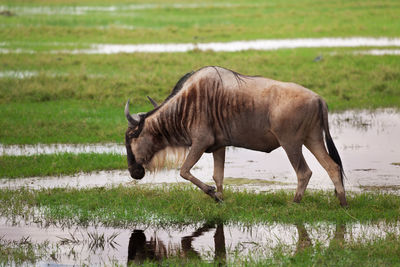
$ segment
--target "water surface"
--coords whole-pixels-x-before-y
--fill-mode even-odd
[[[36,265],[58,264],[79,265],[102,265],[135,263],[140,264],[146,260],[160,262],[168,257],[195,258],[209,262],[228,262],[249,256],[253,259],[271,257],[274,250],[279,247],[284,249],[285,253],[292,255],[307,247],[316,246],[328,247],[333,242],[340,242],[344,244],[348,242],[358,242],[363,243],[380,238],[384,238],[389,234],[400,236],[400,224],[382,222],[366,224],[338,224],[320,223],[315,225],[303,224],[286,224],[274,223],[261,225],[247,226],[224,224],[212,224],[158,227],[146,225],[136,225],[126,228],[119,228],[96,226],[81,227],[77,226],[47,225],[43,223],[36,223],[0,218],[0,230],[1,242],[5,244],[15,241],[27,240],[34,244],[42,244],[46,242],[47,254]],[[54,251],[53,258],[49,255]]]

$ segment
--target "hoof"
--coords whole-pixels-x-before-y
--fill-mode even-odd
[[[207,194],[212,195],[210,194],[215,194],[215,192],[216,188],[213,186],[208,186],[206,193]]]
[[[222,198],[222,194],[219,192],[215,192],[215,189],[217,189],[213,186],[209,186],[206,193],[211,197],[217,202],[221,202],[223,201]]]
[[[222,203],[223,201],[223,196],[221,192],[217,192],[214,194],[214,198],[216,202]]]
[[[302,198],[302,196],[300,196],[296,195],[293,200],[294,203],[300,203]]]

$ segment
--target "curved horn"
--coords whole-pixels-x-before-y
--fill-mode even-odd
[[[157,102],[153,100],[150,96],[147,96],[147,97],[154,107],[155,108],[159,107],[158,106]]]
[[[140,117],[136,114],[130,115],[129,108],[129,100],[128,100],[125,107],[125,115],[129,123],[133,126],[137,126],[140,122]]]

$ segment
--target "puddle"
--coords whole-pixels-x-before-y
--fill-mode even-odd
[[[25,79],[30,78],[41,75],[44,76],[55,78],[60,77],[69,77],[75,75],[79,76],[83,76],[82,74],[68,73],[56,73],[46,72],[28,71],[24,71],[20,70],[18,71],[0,71],[0,79],[4,78],[21,79]],[[104,77],[104,75],[98,74],[85,74],[84,76],[88,78],[99,78]],[[1,50],[0,48],[0,52],[1,54]]]
[[[126,151],[125,146],[114,144],[116,143],[106,143],[104,144],[48,144],[26,145],[0,145],[0,155],[8,155],[21,156],[23,155],[28,156],[42,154],[70,153],[76,153],[74,154],[83,153],[110,153],[121,154],[125,155]]]
[[[169,257],[185,258],[189,257],[196,258],[209,262],[230,262],[248,256],[254,259],[272,257],[274,248],[284,247],[286,253],[293,254],[306,247],[317,246],[327,247],[335,240],[343,243],[352,242],[366,242],[392,234],[396,236],[400,236],[400,223],[389,224],[382,222],[374,224],[358,224],[338,225],[322,223],[316,225],[300,224],[295,225],[278,223],[262,225],[248,226],[216,224],[192,225],[181,227],[175,226],[158,228],[153,226],[137,225],[127,228],[117,228],[97,226],[82,227],[78,226],[70,227],[51,225],[42,225],[38,223],[30,223],[19,220],[15,222],[0,217],[0,243],[5,244],[10,244],[24,240],[33,244],[45,244],[46,254],[34,265],[45,266],[54,264],[103,265],[124,265],[128,263],[140,264],[147,260],[159,262]]]
[[[379,38],[357,37],[352,38],[315,38],[293,39],[280,39],[244,41],[222,42],[202,43],[194,44],[190,43],[170,44],[139,44],[135,45],[125,44],[94,44],[88,49],[64,50],[61,53],[84,54],[103,54],[126,53],[142,53],[185,52],[193,50],[224,52],[234,52],[246,50],[270,50],[283,49],[306,48],[339,47],[354,47],[375,46],[379,47],[384,46],[400,46],[400,38]]]
[[[180,43],[158,44],[90,44],[89,48],[81,49],[50,50],[48,52],[56,54],[60,53],[73,54],[104,54],[127,53],[169,53],[186,52],[195,50],[221,52],[234,52],[248,50],[259,50],[264,51],[282,49],[309,48],[370,47],[400,47],[400,38],[391,38],[383,37],[379,38],[365,37],[352,37],[350,38],[314,38],[292,39],[280,39],[258,40],[223,42],[199,43]],[[385,49],[383,50],[375,49],[366,51],[356,51],[355,54],[382,55],[390,54],[391,55],[398,55],[400,50],[393,50]],[[0,48],[0,53],[35,53],[35,50],[4,48]],[[2,46],[9,45],[6,43],[2,43]]]
[[[382,109],[374,111],[350,111],[330,114],[330,129],[341,156],[346,174],[345,183],[347,190],[356,191],[375,190],[397,192],[400,185],[400,166],[393,163],[400,162],[400,143],[397,139],[400,135],[400,113],[393,109]],[[226,156],[225,174],[231,186],[237,186],[264,191],[280,189],[295,189],[298,181],[282,147],[268,154],[239,148],[228,148]],[[0,179],[0,188],[17,188],[23,186],[32,188],[55,187],[89,187],[124,184],[150,184],[187,182],[180,177],[178,169],[164,170],[155,173],[147,173],[143,179],[137,182],[131,179],[127,170],[117,171],[103,171],[92,173],[82,173],[71,176],[16,179]],[[125,146],[112,144],[74,145],[63,144],[55,145],[0,146],[0,154],[23,155],[30,155],[46,153],[59,153],[63,152],[80,153],[94,152],[99,153],[112,153],[125,154]],[[313,189],[333,190],[333,185],[329,177],[310,152],[304,147],[304,154],[307,162],[313,172],[308,188]],[[193,174],[205,182],[212,183],[213,162],[211,154],[204,154],[200,160],[193,169]]]
[[[0,78],[12,78],[21,79],[33,77],[38,75],[38,72],[34,71],[0,71]]]
[[[209,8],[223,8],[236,7],[241,6],[240,4],[220,3],[171,3],[169,4],[138,4],[122,5],[100,6],[39,6],[35,7],[21,6],[0,6],[0,12],[11,12],[12,14],[23,15],[84,15],[90,13],[97,12],[110,13],[145,10],[152,9],[186,9]]]
[[[393,55],[400,55],[400,50],[396,49],[374,49],[370,50],[366,50],[356,51],[352,52],[352,54],[359,55],[372,55],[376,56]]]

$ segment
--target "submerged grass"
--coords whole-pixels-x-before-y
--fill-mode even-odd
[[[350,194],[348,198],[350,209],[341,208],[333,193],[318,191],[311,191],[306,194],[301,204],[292,203],[293,193],[282,191],[267,193],[236,192],[228,189],[225,193],[225,201],[221,204],[216,203],[206,195],[193,187],[179,185],[154,188],[144,186],[105,188],[81,189],[45,189],[37,191],[23,189],[15,190],[1,190],[0,199],[0,214],[4,216],[14,216],[23,215],[29,217],[29,213],[38,208],[43,211],[43,219],[49,221],[67,222],[81,224],[102,224],[114,226],[129,225],[139,223],[162,225],[178,224],[183,225],[206,222],[215,223],[235,223],[250,224],[279,222],[291,224],[300,223],[332,222],[339,223],[381,221],[398,221],[400,217],[400,197],[395,195],[374,193]]]
[[[4,240],[0,236],[0,265],[3,266],[16,265],[14,266],[31,265],[35,265],[39,260],[50,257],[50,255],[54,255],[55,250],[50,252],[48,242],[45,242],[38,244],[32,242],[29,237],[23,238],[18,241],[10,241]]]
[[[83,172],[90,172],[100,170],[105,170],[126,169],[126,156],[115,154],[110,154],[82,153],[80,154],[64,153],[59,154],[24,156],[0,156],[0,178],[13,178],[26,177],[43,176],[68,175]]]

